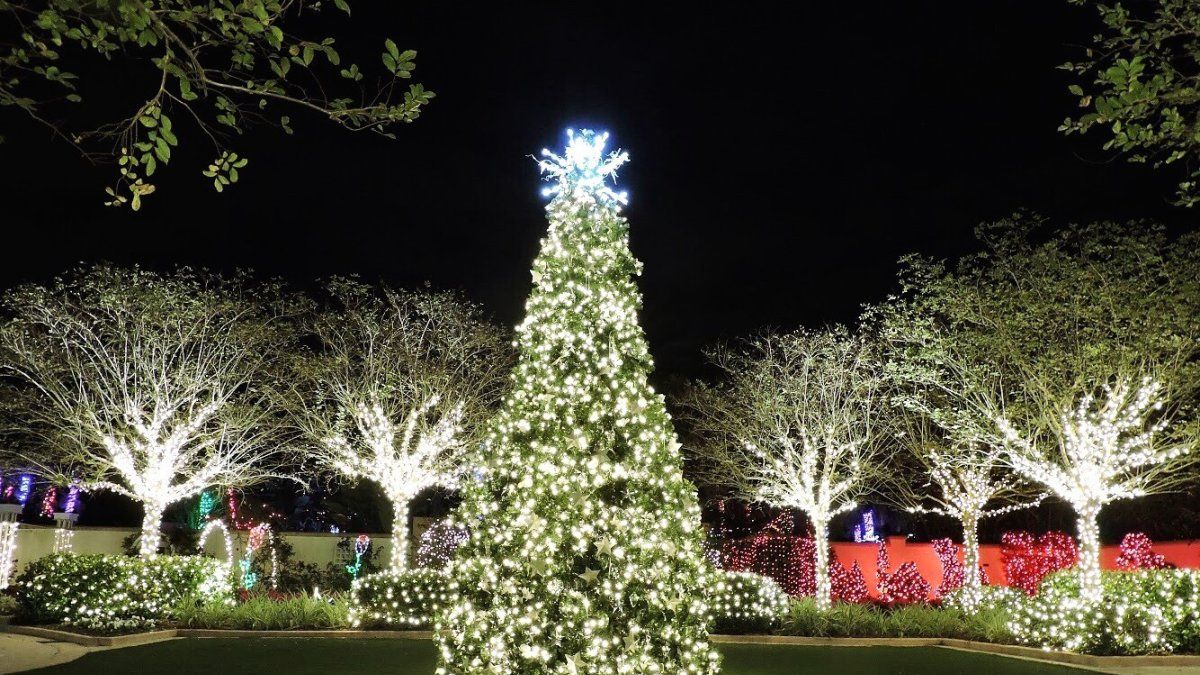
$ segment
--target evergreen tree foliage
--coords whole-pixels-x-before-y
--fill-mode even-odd
[[[606,136],[585,131],[573,137],[564,158],[547,152],[541,167],[559,182],[546,192],[556,195],[548,207],[550,227],[533,267],[534,288],[527,302],[527,317],[517,328],[519,359],[512,386],[485,444],[476,481],[466,486],[458,520],[473,533],[453,564],[460,600],[437,620],[442,673],[715,673],[718,656],[706,642],[710,611],[700,593],[709,571],[702,557],[702,533],[695,488],[683,478],[680,448],[663,400],[646,381],[653,365],[637,317],[641,299],[634,280],[641,267],[628,248],[628,223],[618,212],[624,197],[605,186],[627,155],[603,152]]]

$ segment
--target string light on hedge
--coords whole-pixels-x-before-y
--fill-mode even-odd
[[[1019,642],[1049,649],[1091,653],[1099,651],[1129,655],[1167,653],[1189,646],[1195,627],[1200,620],[1200,571],[1172,569],[1104,573],[1103,581],[1105,592],[1101,603],[1094,602],[1082,595],[1081,576],[1071,572],[1059,572],[1046,579],[1036,596],[1010,605],[1012,616],[1008,627]]]
[[[184,599],[206,603],[232,604],[232,592],[227,567],[214,560],[198,556],[158,556],[146,559],[117,555],[70,555],[56,554],[41,558],[27,566],[18,579],[21,595],[30,606],[37,608],[38,615],[52,622],[107,632],[145,629],[153,627]]]
[[[709,592],[710,604],[715,620],[714,630],[718,632],[767,632],[776,626],[789,607],[789,597],[775,581],[767,577],[749,572],[736,572],[722,571],[715,575]]]
[[[351,627],[426,628],[432,624],[434,613],[451,602],[454,596],[452,579],[445,571],[432,569],[419,568],[410,570],[391,569],[357,579],[351,584],[349,619]]]

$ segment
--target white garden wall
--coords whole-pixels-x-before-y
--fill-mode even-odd
[[[322,567],[331,562],[339,561],[337,545],[341,539],[354,539],[359,533],[315,533],[286,532],[277,534],[294,546],[294,560],[316,564]],[[71,551],[82,554],[118,554],[122,552],[122,540],[138,530],[131,528],[75,527]],[[16,574],[29,563],[53,552],[55,528],[51,526],[21,524],[18,530],[16,553]],[[376,552],[376,560],[386,561],[390,555],[391,539],[390,534],[370,534],[372,547]],[[425,517],[413,518],[409,555],[411,560],[415,553],[420,536],[435,519]],[[214,532],[206,542],[205,551],[211,555],[223,557],[225,553],[220,532]],[[234,554],[239,556],[246,539],[246,531],[234,531]]]

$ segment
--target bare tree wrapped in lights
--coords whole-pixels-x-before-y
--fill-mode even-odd
[[[1179,453],[1195,436],[1194,430],[1154,421],[1166,418],[1195,420],[1192,410],[1200,378],[1200,252],[1196,232],[1173,240],[1162,227],[1146,223],[1073,225],[1048,233],[1045,219],[1020,215],[978,229],[985,249],[951,264],[911,256],[903,261],[900,293],[868,313],[886,344],[889,374],[902,407],[936,426],[944,442],[936,447],[962,448],[1002,464],[1077,508],[1086,590],[1093,600],[1100,591],[1096,516],[1104,502],[1177,486],[1187,478]],[[1156,373],[1156,383],[1137,384],[1144,373]],[[1131,381],[1121,375],[1138,373]]]
[[[1158,415],[1162,405],[1160,383],[1146,377],[1139,383],[1124,378],[1102,386],[1099,395],[1084,395],[1075,408],[1064,411],[1061,418],[1059,442],[1045,446],[1036,443],[1002,416],[996,418],[1010,449],[1006,459],[1014,470],[1041,484],[1072,507],[1078,519],[1080,587],[1084,601],[1098,602],[1102,600],[1099,515],[1104,506],[1115,501],[1170,491],[1194,478],[1183,468],[1196,462],[1189,445],[1179,442],[1159,444],[1156,438],[1167,428],[1168,420]]]
[[[1039,505],[1045,495],[1034,496],[1028,484],[1007,470],[1002,458],[1002,451],[996,447],[979,445],[958,445],[948,448],[940,448],[934,443],[919,438],[911,450],[923,469],[927,480],[922,486],[904,484],[899,491],[900,501],[910,512],[934,514],[956,519],[961,523],[963,547],[963,578],[959,600],[961,606],[971,611],[983,600],[983,579],[981,575],[978,535],[978,523],[983,519]]]
[[[290,408],[304,433],[310,453],[322,467],[346,479],[373,481],[380,486],[393,508],[391,566],[394,571],[407,568],[409,503],[421,492],[435,486],[454,486],[462,468],[463,450],[480,438],[480,425],[500,397],[506,382],[511,352],[506,332],[488,322],[478,308],[452,293],[375,290],[351,280],[335,279],[328,285],[332,308],[319,314],[310,326],[316,343],[315,356],[302,360]]]
[[[526,305],[526,319],[516,328],[519,357],[512,384],[483,449],[478,479],[464,481],[463,503],[454,517],[472,532],[450,566],[458,597],[437,619],[435,634],[440,650],[440,673],[715,673],[719,662],[706,636],[711,613],[705,595],[711,572],[702,555],[703,536],[695,487],[683,478],[680,448],[663,400],[647,382],[653,364],[636,314],[641,303],[635,280],[642,267],[628,249],[628,223],[618,212],[625,198],[606,184],[628,155],[605,152],[606,134],[573,133],[564,157],[547,152],[541,166],[554,182],[547,210],[550,226],[532,270],[534,286]]]
[[[277,356],[286,349],[292,337],[278,287],[250,285],[243,276],[223,279],[183,269],[165,277],[142,270],[99,266],[62,276],[48,286],[28,285],[9,292],[3,300],[10,317],[0,330],[0,366],[13,382],[15,437],[26,443],[21,458],[40,473],[66,483],[77,475],[84,490],[111,490],[142,503],[144,512],[139,551],[142,557],[153,557],[159,547],[161,518],[166,507],[216,486],[247,486],[285,475],[278,426],[266,392]]]
[[[886,460],[891,445],[882,424],[886,406],[881,365],[869,344],[842,328],[758,337],[737,347],[717,349],[710,358],[724,372],[725,380],[716,386],[700,384],[692,388],[683,401],[698,442],[695,452],[701,482],[727,490],[744,499],[804,511],[812,525],[816,546],[816,603],[823,609],[832,605],[829,565],[828,526],[834,517],[850,510],[891,471]]]

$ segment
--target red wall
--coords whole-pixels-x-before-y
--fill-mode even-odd
[[[936,590],[942,581],[941,566],[931,543],[910,543],[903,537],[887,537],[890,570],[894,571],[902,562],[915,562],[923,578],[930,583],[931,589]],[[839,561],[848,568],[857,560],[868,588],[874,596],[877,585],[876,560],[879,544],[871,543],[833,542],[831,546]],[[1179,568],[1200,568],[1200,540],[1190,541],[1158,542],[1153,543],[1153,550],[1166,558],[1168,562]],[[981,564],[992,585],[1007,585],[999,545],[981,545],[980,550]],[[1105,546],[1102,551],[1102,564],[1105,569],[1116,569],[1115,561],[1119,554],[1119,546]]]

